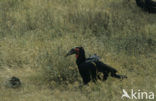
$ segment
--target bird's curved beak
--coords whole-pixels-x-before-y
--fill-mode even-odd
[[[76,49],[72,49],[64,56],[67,57],[68,56],[76,53],[75,50]]]

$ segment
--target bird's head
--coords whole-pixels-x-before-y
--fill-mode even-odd
[[[70,55],[76,54],[76,58],[77,58],[81,55],[84,55],[84,48],[82,47],[75,47],[71,49],[65,56],[66,57]]]

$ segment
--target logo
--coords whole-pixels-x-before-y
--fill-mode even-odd
[[[142,99],[140,100],[144,99],[148,99],[150,100],[154,99],[154,92],[143,92],[140,90],[136,91],[135,92],[132,88],[129,94],[125,89],[123,89],[123,93],[121,97],[121,99],[126,99],[124,98],[131,99]]]

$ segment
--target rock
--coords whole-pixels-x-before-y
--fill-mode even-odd
[[[21,82],[19,78],[14,76],[10,78],[6,81],[6,87],[13,88],[17,88],[21,86]]]

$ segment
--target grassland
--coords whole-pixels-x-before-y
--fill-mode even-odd
[[[156,79],[155,81],[156,73],[156,53],[156,15],[144,12],[139,8],[136,5],[134,0],[0,0],[0,100],[3,101],[121,101],[122,89],[130,90],[130,89],[146,91],[148,92],[152,91],[156,93]],[[91,83],[87,86],[80,87],[82,82],[75,63],[75,59],[73,56],[66,58],[64,56],[67,52],[70,49],[75,46],[82,46],[85,48],[87,57],[88,56],[95,53],[101,57],[101,61],[114,67],[118,70],[120,74],[126,74],[129,79],[121,81],[110,77],[107,81],[104,82],[98,81],[97,84]],[[16,76],[20,78],[22,82],[22,87],[15,89],[5,87],[5,81],[12,76]],[[124,99],[127,101],[131,101],[133,100]]]

